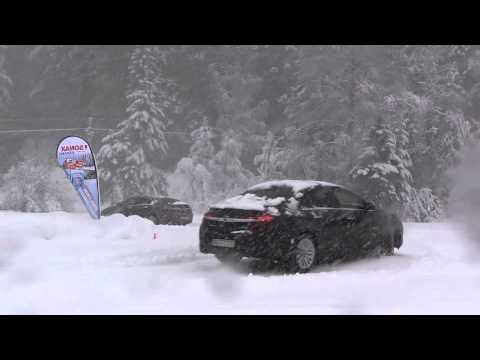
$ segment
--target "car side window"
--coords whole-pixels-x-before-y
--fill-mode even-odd
[[[123,207],[124,206],[130,206],[135,204],[135,199],[128,199],[122,202]]]
[[[135,205],[140,204],[148,204],[151,200],[150,198],[142,197],[138,198],[136,198],[134,202]]]
[[[317,187],[306,194],[302,202],[302,207],[306,208],[329,207],[338,207],[338,203],[333,193],[333,189],[330,187]]]
[[[354,194],[349,191],[342,189],[335,189],[335,196],[338,201],[340,209],[341,208],[347,208],[362,209],[364,208],[366,203],[362,198],[357,195]]]

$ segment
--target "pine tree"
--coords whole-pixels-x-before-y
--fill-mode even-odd
[[[245,189],[255,181],[254,175],[248,170],[243,167],[240,159],[242,154],[243,146],[238,135],[232,130],[223,133],[221,144],[219,149],[208,165],[212,169],[214,189],[218,198],[223,198],[237,194]]]
[[[414,164],[413,169],[416,179],[421,186],[430,186],[438,195],[445,186],[445,171],[455,164],[459,151],[469,136],[471,120],[465,116],[466,100],[466,94],[461,86],[462,78],[458,66],[457,57],[451,55],[456,53],[455,49],[449,46],[416,46],[409,48],[405,55],[405,60],[407,71],[405,75],[409,83],[411,100],[411,104],[423,112],[420,116],[416,117],[414,125],[416,132],[415,142],[420,147],[412,150],[415,154],[413,160]]]
[[[373,116],[379,112],[384,85],[381,81],[380,71],[386,68],[391,55],[380,47],[360,46],[299,46],[297,53],[297,59],[291,62],[295,65],[297,77],[290,85],[290,89],[283,100],[286,104],[285,111],[289,120],[289,125],[295,127],[296,137],[302,137],[301,145],[292,147],[290,153],[300,152],[296,158],[303,163],[304,175],[343,183],[361,149],[361,142],[357,139],[362,139],[371,123]]]
[[[193,142],[190,148],[190,156],[195,163],[206,165],[211,158],[212,160],[214,153],[214,146],[212,141],[215,137],[211,129],[205,121],[202,126],[192,131],[191,136]]]
[[[0,45],[0,110],[5,110],[9,104],[11,99],[10,92],[11,88],[13,84],[12,80],[6,71],[5,65],[6,59],[7,45]]]
[[[49,148],[51,144],[47,141],[29,139],[24,144],[17,155],[13,164],[1,178],[0,195],[1,200],[0,205],[2,209],[26,212],[71,211],[83,211],[83,206],[80,199],[73,188],[65,178],[65,175],[61,168],[56,165],[46,151],[37,151],[41,149]]]
[[[411,192],[409,201],[405,205],[404,219],[409,221],[430,222],[440,219],[444,214],[444,204],[433,192],[430,188],[425,187],[418,190],[413,188]]]
[[[99,165],[102,170],[102,176],[105,181],[110,183],[109,187],[111,191],[121,189],[122,197],[144,194],[154,196],[166,194],[166,183],[163,175],[154,164],[166,154],[168,147],[164,132],[168,120],[166,114],[170,104],[166,89],[162,87],[165,83],[161,69],[161,54],[156,47],[136,47],[132,52],[128,69],[129,73],[129,82],[126,95],[127,105],[126,112],[127,118],[118,124],[117,129],[103,139],[103,144],[99,152]]]
[[[194,130],[191,135],[192,139],[189,156],[181,159],[178,163],[174,172],[168,177],[169,189],[170,194],[190,203],[195,210],[202,211],[208,206],[208,201],[214,196],[213,191],[213,179],[212,170],[210,167],[210,162],[214,155],[214,147],[212,143],[214,136],[208,125],[204,122],[202,126]]]
[[[264,139],[264,144],[262,148],[262,152],[254,158],[254,165],[256,165],[261,181],[277,179],[282,177],[281,160],[281,150],[278,145],[279,139],[275,137],[271,131],[269,131]]]
[[[181,184],[187,198],[200,204],[210,202],[261,178],[314,178],[345,184],[352,169],[368,171],[392,185],[394,204],[409,218],[427,220],[440,215],[453,183],[447,171],[458,162],[460,153],[474,133],[480,130],[480,51],[479,45],[325,46],[208,46],[136,46],[78,45],[30,46],[0,46],[0,112],[33,119],[7,125],[21,129],[29,121],[37,128],[79,127],[88,124],[85,120],[92,115],[95,128],[117,128],[104,138],[98,161],[103,200],[121,199],[133,193],[160,193],[164,183],[161,169],[176,169],[170,177],[175,185]],[[358,175],[353,184],[375,196],[372,187],[376,180]],[[167,127],[178,132],[192,133],[193,146],[186,137],[171,137],[167,148],[164,134]],[[18,137],[3,136],[0,146],[3,151],[18,148]],[[381,128],[382,135],[370,133],[378,113],[386,120]],[[7,159],[1,166],[4,173],[10,170],[12,161]],[[388,148],[391,155],[382,158],[380,148]],[[202,124],[204,116],[210,121],[208,131]]]
[[[404,139],[393,131],[389,125],[385,123],[384,119],[379,118],[370,133],[366,141],[366,146],[358,161],[358,165],[354,167],[350,174],[352,183],[357,190],[367,198],[373,201],[382,208],[389,209],[402,216],[404,212],[404,208],[410,199],[412,190],[412,177],[409,168],[408,156],[402,150]]]

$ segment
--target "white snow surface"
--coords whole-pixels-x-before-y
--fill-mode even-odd
[[[270,181],[258,184],[249,188],[247,191],[252,190],[260,190],[269,189],[273,187],[277,187],[286,186],[292,188],[294,193],[300,192],[318,185],[325,186],[331,186],[340,187],[339,185],[327,182],[322,181],[306,180],[273,180],[275,181]]]
[[[255,270],[256,261],[243,261],[241,269],[234,271],[220,264],[213,256],[198,253],[198,228],[200,217],[195,217],[193,224],[185,226],[158,226],[137,216],[127,218],[122,215],[114,215],[95,222],[86,214],[52,213],[36,214],[0,212],[0,313],[5,314],[480,314],[480,258],[476,256],[460,229],[449,223],[405,224],[404,246],[391,257],[372,258],[351,262],[316,267],[310,274],[285,275],[280,270]]]

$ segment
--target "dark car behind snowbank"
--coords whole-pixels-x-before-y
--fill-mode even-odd
[[[377,254],[392,255],[395,248],[399,249],[403,242],[403,225],[397,217],[382,210],[342,186],[325,182],[315,181],[283,180],[263,183],[249,189],[240,195],[211,206],[203,218],[200,229],[200,252],[214,254],[221,262],[237,262],[244,257],[260,258],[278,261],[285,265],[288,271],[297,272],[308,272],[316,263],[332,261],[338,259],[350,259]]]
[[[170,225],[185,225],[191,223],[193,219],[193,214],[192,209],[188,204],[173,198],[167,197],[159,197],[139,196],[137,197],[132,197],[105,209],[102,212],[102,216],[106,216],[114,214],[122,214],[126,216],[137,215],[150,220],[157,225],[161,224]]]

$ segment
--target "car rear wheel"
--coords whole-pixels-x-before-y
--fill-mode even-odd
[[[147,218],[154,223],[156,225],[158,225],[158,219],[155,217],[157,216],[151,215]]]
[[[287,268],[288,272],[297,273],[305,273],[311,270],[311,269],[316,263],[318,257],[318,253],[317,248],[314,241],[310,235],[304,235],[298,239],[295,246],[292,250],[287,261]]]
[[[230,265],[230,266],[239,264],[242,258],[244,258],[239,254],[235,252],[229,251],[227,252],[223,252],[215,254],[215,256],[221,263],[225,264]]]

